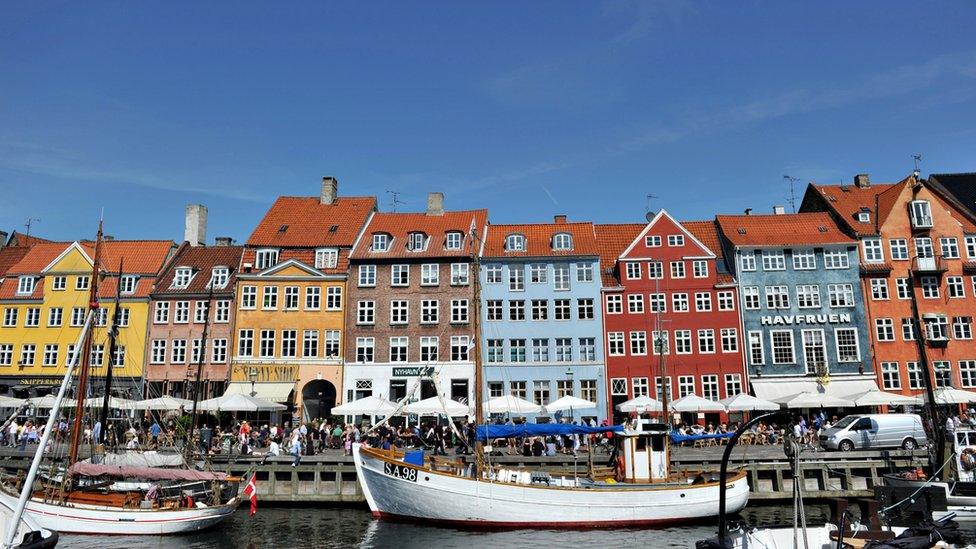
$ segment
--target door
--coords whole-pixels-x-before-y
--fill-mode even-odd
[[[432,380],[426,379],[421,380],[421,400],[437,396],[437,389]]]
[[[314,380],[305,385],[302,391],[303,413],[303,419],[306,421],[322,418],[328,418],[331,414],[331,409],[335,406],[337,393],[334,385],[330,382],[326,380]]]

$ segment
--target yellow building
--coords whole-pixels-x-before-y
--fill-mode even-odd
[[[86,314],[92,281],[94,244],[90,242],[44,243],[35,245],[18,262],[8,269],[0,285],[0,394],[22,397],[46,394],[59,385],[79,337]],[[92,360],[93,391],[99,395],[103,386],[101,381],[109,364],[113,364],[113,394],[140,398],[149,309],[149,294],[159,270],[174,246],[172,241],[110,241],[103,242],[98,290],[100,309],[93,335]],[[107,331],[115,308],[113,299],[120,288],[120,327],[116,357],[109,357]],[[122,277],[117,276],[121,261]]]

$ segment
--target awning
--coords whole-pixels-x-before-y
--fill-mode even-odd
[[[751,380],[751,384],[757,398],[766,400],[780,402],[789,397],[806,392],[812,393],[820,391],[818,382],[812,378],[805,378],[786,377],[778,379]],[[833,377],[826,386],[826,394],[832,397],[844,399],[852,395],[879,390],[875,378],[867,376],[858,376],[849,378]]]
[[[254,396],[274,402],[283,403],[288,403],[290,395],[295,388],[294,382],[256,382],[253,386]],[[253,385],[249,382],[230,382],[226,388],[224,395],[240,394],[251,395]]]

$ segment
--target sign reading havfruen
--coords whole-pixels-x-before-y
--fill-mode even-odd
[[[434,367],[394,367],[392,370],[392,377],[403,377],[426,376],[432,375],[434,371]]]
[[[847,313],[841,314],[817,314],[795,315],[784,315],[764,316],[760,317],[761,325],[789,325],[812,324],[838,324],[851,322],[851,314]]]

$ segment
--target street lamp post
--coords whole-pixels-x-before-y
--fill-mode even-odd
[[[255,384],[259,374],[257,367],[251,367],[248,373],[248,377],[251,383],[251,388],[250,397],[256,397]]]
[[[570,382],[570,386],[571,396],[575,396],[575,389],[573,379],[573,373],[571,368],[567,367],[565,374]],[[570,418],[571,424],[574,420],[574,416],[572,406],[570,409],[571,416]]]

